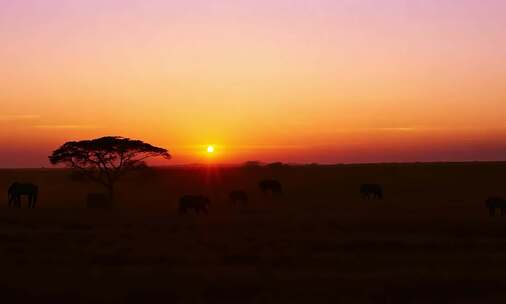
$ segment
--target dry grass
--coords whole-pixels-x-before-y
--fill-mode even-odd
[[[107,211],[83,209],[85,193],[98,190],[91,184],[71,182],[65,170],[0,170],[0,186],[4,188],[13,180],[37,182],[42,190],[38,209],[0,209],[0,295],[10,303],[31,302],[72,303],[136,303],[140,302],[197,303],[500,303],[506,300],[506,217],[489,218],[483,202],[488,195],[506,195],[506,164],[485,164],[380,165],[362,166],[298,167],[271,169],[221,169],[216,171],[173,169],[157,170],[146,176],[133,176],[123,182],[119,195],[123,208]],[[177,197],[187,193],[203,193],[212,198],[210,216],[181,216],[176,213]],[[283,182],[286,194],[281,201],[263,197],[256,189],[257,180],[268,177],[276,178]],[[382,201],[362,201],[357,192],[362,181],[384,184],[386,200]],[[233,207],[227,200],[228,190],[246,187],[252,199],[246,208]]]

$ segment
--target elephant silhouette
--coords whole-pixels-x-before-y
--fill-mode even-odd
[[[362,184],[360,188],[360,192],[363,198],[366,199],[377,199],[382,200],[383,198],[383,189],[381,185],[377,184]]]
[[[198,214],[201,210],[204,214],[208,214],[210,201],[207,197],[200,195],[186,195],[182,197],[181,197],[179,201],[179,213],[184,214],[188,213],[188,210],[192,209]]]
[[[272,179],[267,179],[259,182],[259,187],[261,191],[265,194],[271,194],[274,196],[278,196],[283,194],[283,189],[282,185],[279,181]]]
[[[234,204],[237,205],[241,204],[242,205],[246,205],[248,201],[249,200],[248,195],[244,190],[235,190],[230,192],[229,197],[230,201]]]
[[[31,183],[24,183],[14,182],[8,189],[8,204],[9,208],[14,207],[21,208],[21,201],[23,196],[26,196],[28,199],[28,208],[35,208],[38,197],[39,190],[37,186]]]
[[[504,216],[506,213],[506,199],[505,199],[498,197],[491,197],[487,199],[485,203],[487,209],[488,207],[489,211],[489,215],[491,216],[495,216],[496,214],[496,209],[499,209],[500,211],[501,216]]]

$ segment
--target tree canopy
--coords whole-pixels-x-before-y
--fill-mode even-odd
[[[172,157],[166,149],[154,146],[139,140],[133,140],[128,138],[117,136],[108,136],[92,140],[72,141],[66,143],[56,150],[49,156],[49,160],[53,165],[62,164],[68,167],[76,170],[91,180],[105,186],[112,196],[115,183],[126,173],[146,166],[145,160],[152,157],[162,157],[169,160]]]

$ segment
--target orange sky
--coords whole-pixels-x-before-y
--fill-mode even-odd
[[[47,155],[65,141],[91,138],[106,135],[120,135],[140,139],[168,148],[174,156],[172,164],[206,161],[205,148],[209,143],[218,146],[213,161],[228,163],[250,160],[304,162],[353,162],[506,159],[506,60],[506,2],[497,0],[439,1],[435,0],[341,1],[321,0],[239,1],[125,1],[105,0],[48,2],[40,0],[0,1],[0,167],[47,166]]]

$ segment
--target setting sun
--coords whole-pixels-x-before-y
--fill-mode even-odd
[[[210,145],[207,147],[207,152],[210,153],[214,153],[215,151],[215,150],[214,146]]]

